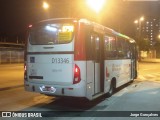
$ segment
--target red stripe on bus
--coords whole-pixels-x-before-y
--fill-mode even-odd
[[[76,32],[75,43],[75,47],[74,45],[75,49],[74,47],[75,52],[74,59],[77,60],[86,60],[86,54],[85,50],[86,52],[85,45],[85,34],[84,27],[85,27],[83,23],[78,23],[80,24],[76,27],[78,27]]]

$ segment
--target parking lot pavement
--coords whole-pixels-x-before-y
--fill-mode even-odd
[[[152,59],[144,58],[143,60],[142,58],[140,62],[145,62],[156,63],[160,63],[160,59]]]

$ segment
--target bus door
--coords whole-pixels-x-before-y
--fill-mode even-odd
[[[137,75],[136,70],[136,49],[134,44],[131,44],[131,78],[132,80],[136,78]]]
[[[100,59],[101,55],[100,46],[100,40],[99,36],[95,36],[94,39],[94,54],[93,52],[94,56],[94,92],[95,94],[100,92],[100,64],[101,62],[100,61],[101,57]]]
[[[92,34],[90,39],[91,44],[89,46],[91,47],[87,49],[91,49],[88,52],[90,51],[90,53],[88,53],[91,57],[92,60],[89,62],[87,62],[87,78],[89,78],[88,80],[93,83],[92,86],[93,87],[92,91],[92,95],[95,95],[103,91],[103,71],[104,73],[103,69],[104,63],[103,65],[102,52],[102,48],[103,48],[101,43],[102,41],[100,36],[96,34]]]

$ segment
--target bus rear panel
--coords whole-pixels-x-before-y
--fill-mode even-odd
[[[29,37],[28,38],[25,65],[26,70],[25,73],[25,90],[33,92],[37,92],[48,95],[61,96],[85,97],[85,82],[83,76],[83,71],[79,70],[84,66],[84,62],[77,62],[76,64],[74,52],[75,54],[75,47],[74,42],[75,44],[75,39],[76,23],[67,20],[55,21],[57,20],[49,21],[40,23],[36,25],[31,28],[30,29]]]

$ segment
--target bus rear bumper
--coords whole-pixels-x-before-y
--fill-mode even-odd
[[[56,85],[38,84],[37,83],[25,82],[25,90],[28,91],[33,92],[37,92],[43,94],[49,95],[52,96],[52,95],[55,96],[65,96],[80,97],[86,97],[86,90],[85,81],[82,81],[78,84],[68,86]],[[44,88],[45,87],[52,87],[54,90],[51,92],[47,91],[47,92],[42,90],[42,88]]]

